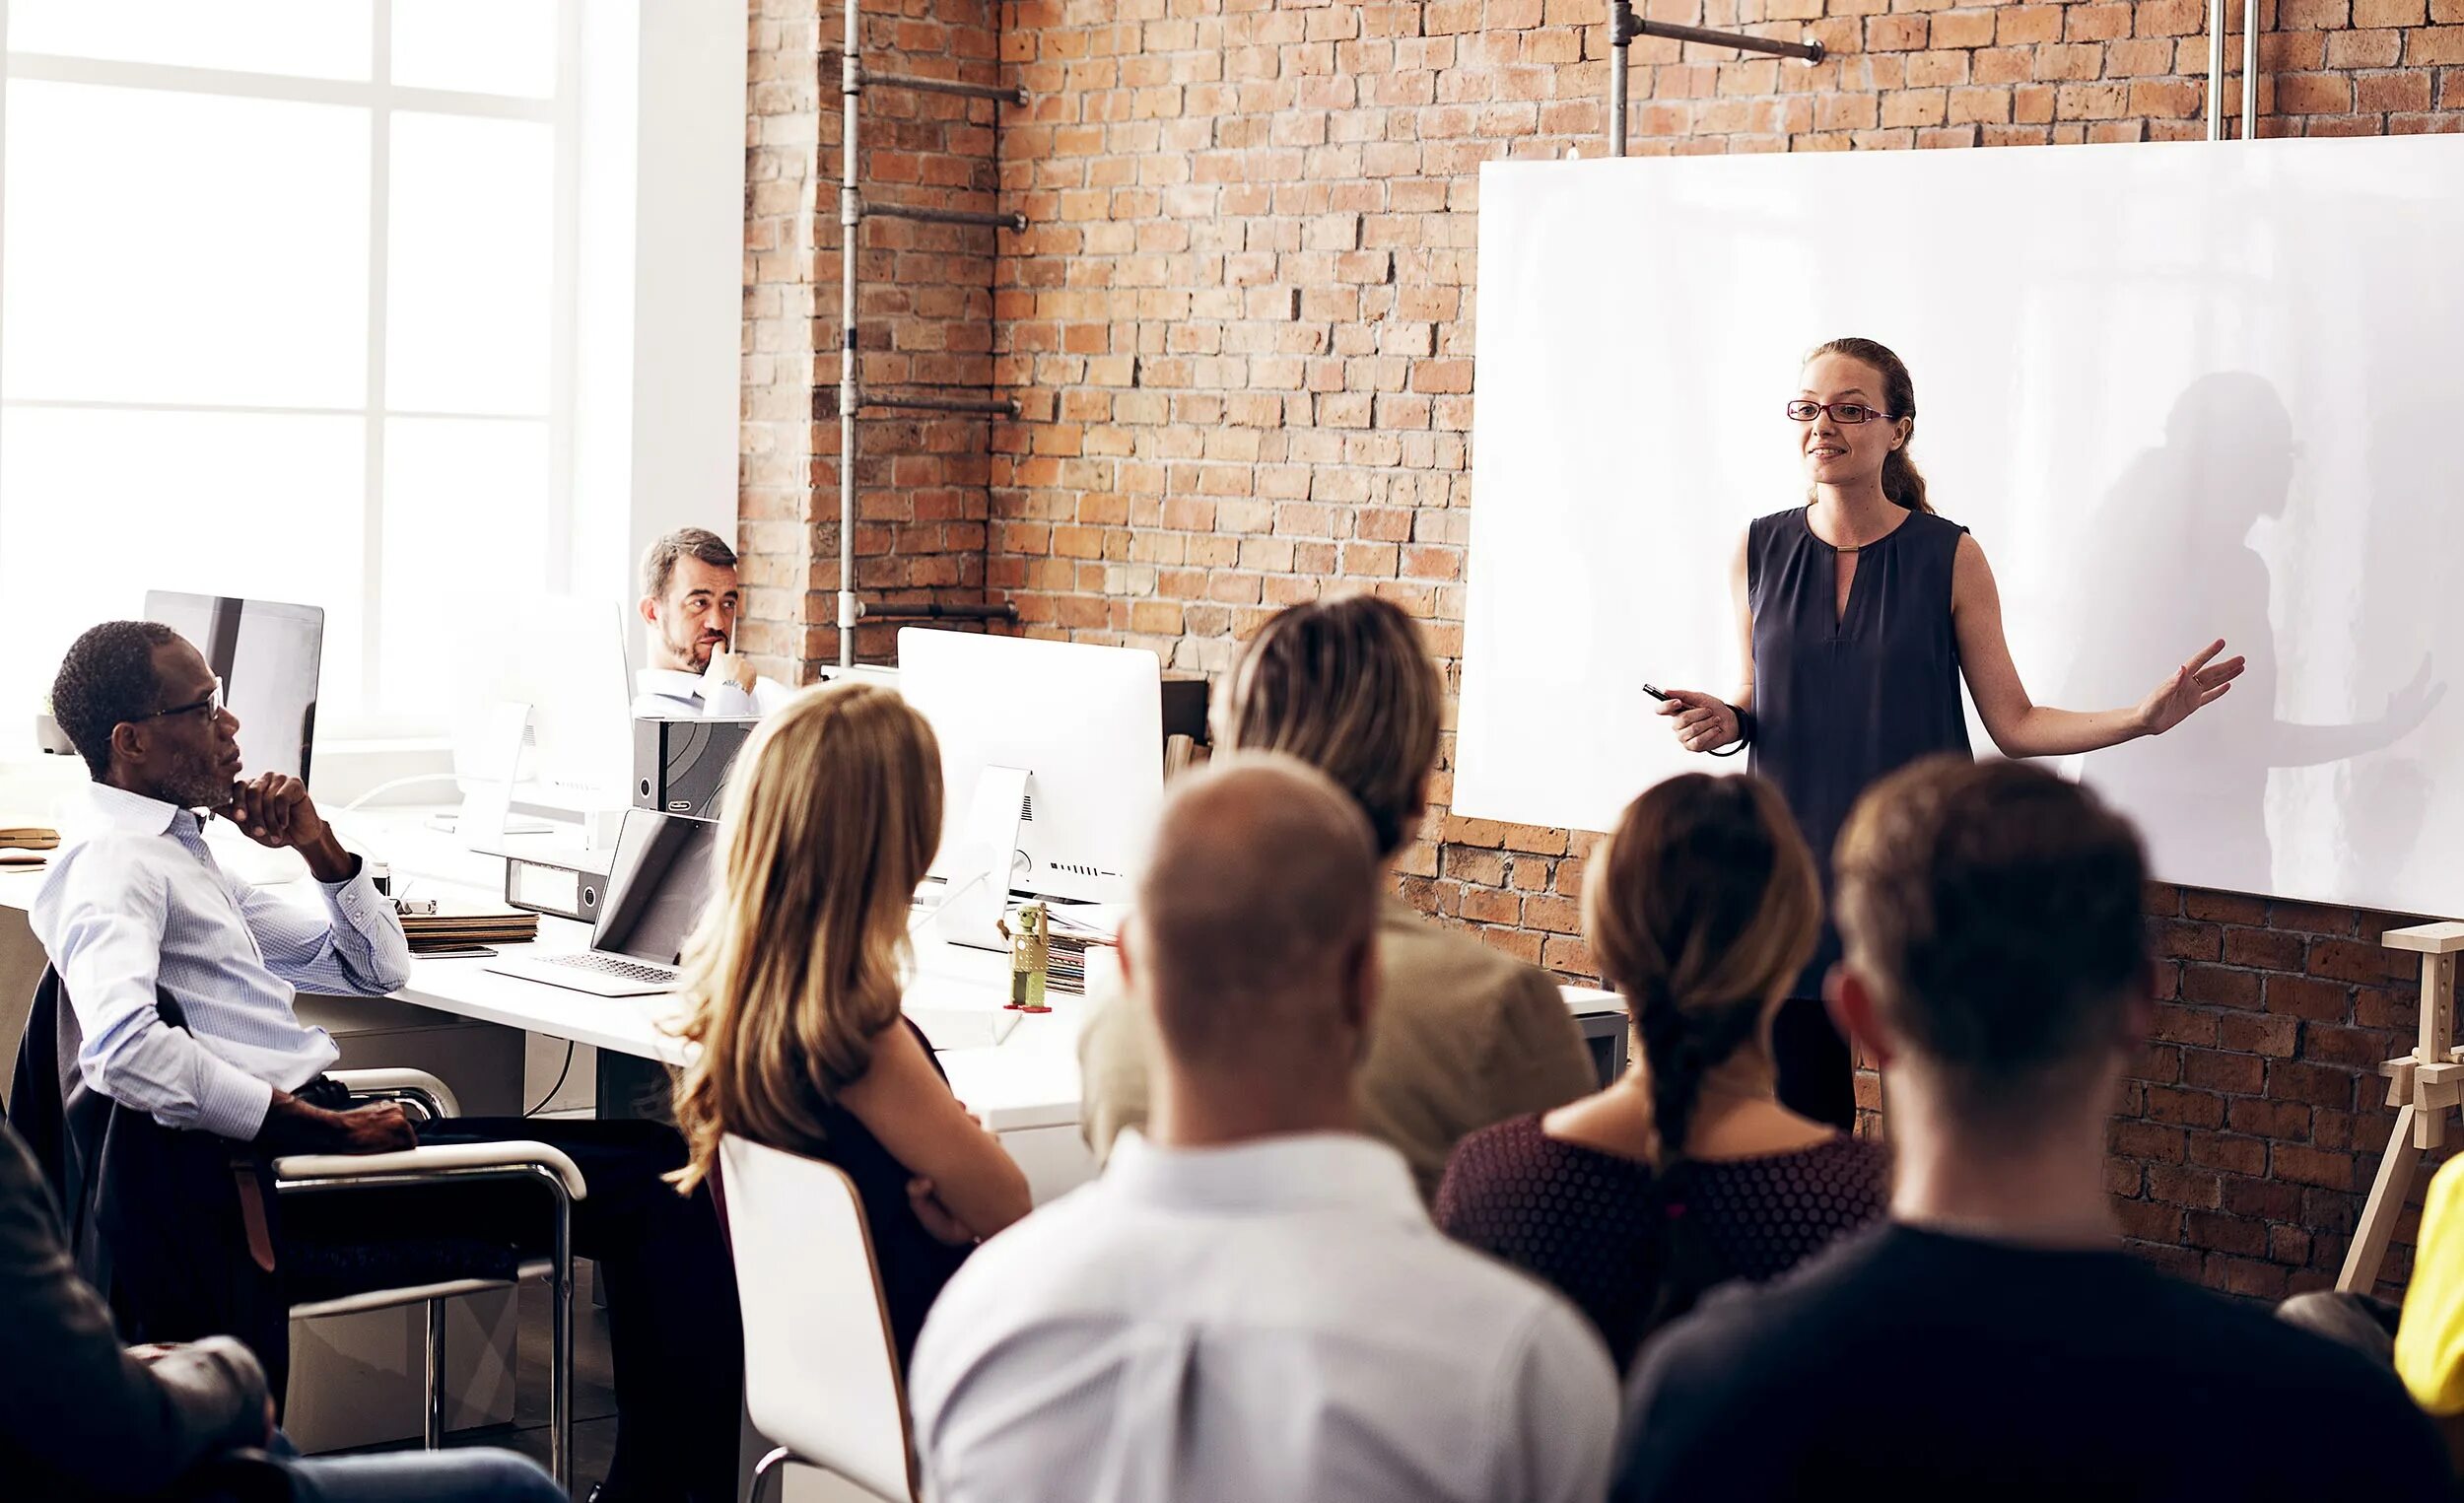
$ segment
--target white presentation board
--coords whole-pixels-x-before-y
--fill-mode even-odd
[[[2171,735],[2062,764],[2111,794],[2147,830],[2158,877],[2200,886],[2441,915],[2464,914],[2464,697],[2443,693],[2464,649],[2464,139],[2430,137],[1490,164],[1481,174],[1472,522],[1454,809],[1460,815],[1599,831],[1640,789],[1679,771],[1743,768],[1678,752],[1638,684],[1732,690],[1741,650],[1727,572],[1747,520],[1806,499],[1789,400],[1806,350],[1834,335],[1879,338],[1908,361],[1918,392],[1915,455],[1942,513],[1970,527],[1999,577],[2013,654],[2036,703],[2088,710],[2133,704],[2185,656],[2219,636],[2251,663],[2233,692]]]

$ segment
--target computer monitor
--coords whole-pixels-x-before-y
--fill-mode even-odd
[[[638,808],[625,811],[591,943],[595,950],[671,968],[680,962],[682,949],[712,893],[715,879],[716,823]]]
[[[243,779],[272,772],[308,781],[320,676],[324,614],[321,607],[152,589],[145,594],[145,617],[171,627],[195,647],[224,684],[227,705],[240,721]]]
[[[1137,649],[910,628],[899,633],[899,691],[935,728],[944,778],[944,833],[931,874],[947,879],[979,786],[989,769],[1015,769],[1028,775],[1007,887],[1032,896],[1101,902],[1128,902],[1138,856],[1157,817],[1162,797],[1161,663],[1152,652]]]
[[[631,684],[625,653],[626,611],[618,600],[557,595],[472,600],[468,609],[455,609],[435,649],[451,654],[445,712],[457,741],[457,767],[467,778],[492,778],[503,759],[494,745],[472,750],[470,739],[490,726],[502,703],[528,706],[528,730],[514,780],[516,801],[560,808],[614,808],[629,802],[632,777]]]

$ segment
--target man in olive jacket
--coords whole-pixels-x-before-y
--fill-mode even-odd
[[[1599,1087],[1582,1034],[1556,984],[1545,974],[1459,932],[1442,929],[1391,896],[1382,908],[1377,933],[1380,997],[1357,1086],[1361,1129],[1403,1153],[1424,1202],[1433,1199],[1449,1155],[1462,1136],[1506,1119],[1550,1110]],[[1390,602],[1364,595],[1295,606],[1271,619],[1253,640],[1217,717],[1215,745],[1224,751],[1281,751],[1324,772],[1357,801],[1388,863],[1409,848],[1422,817],[1439,739],[1444,688],[1410,619]],[[1100,1161],[1124,1127],[1143,1126],[1148,1112],[1148,1058],[1153,1026],[1136,999],[1125,996],[1092,1011],[1081,1033],[1082,1133]]]

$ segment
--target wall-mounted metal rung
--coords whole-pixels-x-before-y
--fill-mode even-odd
[[[864,67],[859,73],[860,82],[866,84],[974,99],[983,99],[1022,105],[1027,102],[1024,86],[980,85],[955,81],[878,72]]]
[[[1825,47],[1819,42],[1796,42],[1747,34],[1654,21],[1637,17],[1633,19],[1631,34],[1652,36],[1794,58],[1818,63],[1826,57]]]
[[[867,395],[858,398],[858,409],[904,409],[983,414],[1015,417],[1020,411],[1019,404],[1012,398],[968,398],[914,395]]]
[[[1014,621],[1018,619],[1018,609],[1014,603],[928,603],[907,606],[868,606],[864,613],[866,619],[877,621],[904,620],[995,620]]]
[[[864,218],[885,217],[928,223],[983,227],[1023,232],[1027,227],[1026,217],[1021,213],[980,212],[867,203],[860,210]]]

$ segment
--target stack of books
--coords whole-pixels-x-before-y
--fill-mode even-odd
[[[446,907],[442,905],[434,913],[405,913],[400,920],[413,953],[528,942],[536,938],[539,917],[534,913],[504,908]]]

